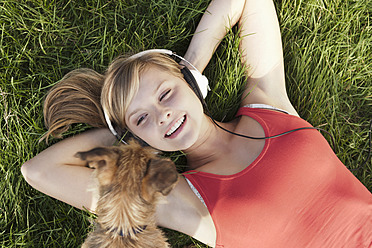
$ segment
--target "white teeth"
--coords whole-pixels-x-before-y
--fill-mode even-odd
[[[166,134],[168,136],[169,136],[179,128],[184,121],[185,120],[185,116],[182,117],[182,118],[178,120]]]

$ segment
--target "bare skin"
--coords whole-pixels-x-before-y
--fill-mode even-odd
[[[206,67],[220,41],[226,35],[226,27],[230,27],[238,23],[242,29],[241,35],[242,39],[240,48],[243,54],[243,63],[249,65],[246,93],[252,91],[248,97],[242,99],[241,105],[256,103],[268,104],[285,110],[292,114],[298,115],[287,97],[285,85],[283,59],[279,26],[274,6],[271,0],[213,0],[205,13],[198,26],[185,57],[201,71]],[[44,193],[78,208],[86,208],[94,212],[98,198],[95,193],[89,190],[93,184],[91,169],[84,167],[86,164],[73,156],[78,151],[85,151],[95,147],[112,145],[115,139],[106,128],[86,132],[71,138],[66,139],[50,147],[22,165],[21,171],[27,181],[30,185]],[[264,141],[259,141],[244,139],[231,135],[215,127],[207,117],[201,114],[193,116],[188,114],[189,119],[195,119],[196,123],[193,127],[198,127],[195,137],[185,137],[189,142],[187,146],[180,148],[186,152],[190,168],[211,173],[226,175],[237,173],[247,167],[260,153],[264,145]],[[216,240],[216,231],[211,217],[207,209],[193,193],[185,180],[181,178],[177,186],[159,207],[157,212],[159,225],[185,233],[214,248]],[[264,136],[263,129],[257,122],[249,117],[244,116],[227,123],[219,123],[232,131],[253,136]],[[164,106],[160,104],[157,112],[151,112],[157,120],[169,116]],[[187,106],[176,110],[171,108],[172,113],[187,113]],[[144,141],[151,140],[148,135],[141,133],[139,128],[137,135],[143,135]],[[165,140],[176,150],[180,147],[173,141]],[[164,134],[164,129],[158,129],[160,134]]]

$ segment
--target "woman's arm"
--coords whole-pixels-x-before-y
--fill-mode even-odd
[[[279,25],[274,5],[272,0],[213,0],[208,7],[197,28],[186,53],[184,57],[197,67],[200,71],[204,70],[214,52],[221,40],[226,34],[227,29],[239,22],[241,40],[240,43],[240,50],[242,54],[242,63],[247,67],[247,86],[242,98],[241,105],[252,103],[262,103],[271,105],[286,110],[291,113],[297,115],[297,113],[290,102],[287,95],[285,85],[283,54]]]
[[[34,188],[48,195],[81,209],[86,208],[91,211],[94,211],[97,203],[97,195],[92,191],[94,184],[92,176],[92,169],[85,167],[86,163],[74,157],[75,153],[79,151],[86,151],[98,146],[108,146],[114,144],[115,138],[108,129],[95,129],[61,141],[53,145],[22,165],[21,171],[26,181]]]
[[[21,170],[24,177],[29,184],[36,189],[48,195],[80,209],[85,208],[92,212],[95,211],[98,198],[98,193],[93,191],[96,185],[92,173],[92,169],[85,167],[86,163],[74,157],[77,151],[86,151],[99,146],[109,146],[114,143],[115,137],[106,129],[95,129],[61,141],[48,148],[33,158],[22,165]],[[183,178],[180,178],[180,182],[167,198],[159,203],[157,210],[158,224],[162,226],[183,232],[208,244],[214,244],[215,238],[215,232],[213,227],[213,222],[208,214],[207,210],[201,202],[191,190],[189,186]]]
[[[287,95],[285,83],[283,54],[281,36],[279,24],[274,4],[272,0],[262,0],[258,1],[252,0],[246,0],[242,15],[239,21],[241,29],[241,37],[240,48],[242,55],[242,63],[244,63],[247,69],[247,87],[243,95],[241,105],[253,103],[261,103],[268,104],[286,110],[292,114],[297,115],[296,111],[291,104]]]
[[[205,69],[217,47],[226,34],[229,29],[237,23],[241,16],[245,1],[243,0],[212,0],[199,23],[184,57],[196,67],[201,72]]]

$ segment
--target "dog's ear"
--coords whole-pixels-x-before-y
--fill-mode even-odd
[[[152,159],[149,161],[147,171],[142,181],[142,196],[147,202],[152,202],[156,193],[159,192],[164,195],[168,195],[175,185],[178,180],[178,174],[176,168],[174,164],[171,160],[167,159],[162,159]]]
[[[117,162],[119,158],[119,153],[115,149],[107,147],[98,147],[100,148],[95,148],[89,151],[83,152],[79,152],[75,154],[75,157],[79,158],[87,162],[88,167],[93,168],[97,170],[97,174],[96,175],[100,185],[103,186],[109,185],[112,181],[114,175],[117,169]]]

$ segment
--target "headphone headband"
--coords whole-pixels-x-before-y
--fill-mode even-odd
[[[164,49],[150,49],[148,50],[142,51],[129,57],[129,59],[135,59],[140,57],[146,54],[153,53],[161,53],[166,54],[170,56],[174,56],[183,61],[184,61],[194,69],[194,70],[199,72],[200,73],[196,67],[191,63],[187,60],[181,56],[177,55],[176,53],[171,51],[172,50]]]

